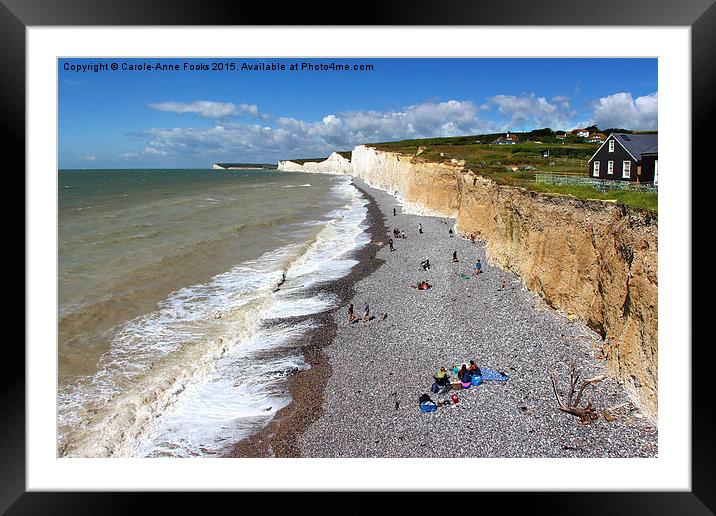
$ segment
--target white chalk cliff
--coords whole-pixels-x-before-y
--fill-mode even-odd
[[[302,165],[291,161],[279,161],[277,170],[281,171],[319,173],[345,175],[352,175],[353,173],[350,161],[334,151],[326,160],[319,162],[307,162]]]

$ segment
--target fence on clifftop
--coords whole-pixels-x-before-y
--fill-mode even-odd
[[[554,156],[550,156],[545,159],[557,165],[572,165],[576,168],[585,169],[586,171],[588,164],[588,160],[566,157]]]
[[[537,173],[535,176],[535,183],[562,185],[582,185],[591,187],[601,191],[618,190],[637,191],[658,192],[658,185],[651,183],[640,183],[625,181],[592,178],[588,177],[563,174],[543,173]]]

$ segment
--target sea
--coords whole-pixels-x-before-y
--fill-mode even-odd
[[[57,451],[59,457],[200,457],[225,456],[235,443],[266,426],[289,401],[288,376],[308,367],[299,348],[306,335],[317,326],[314,315],[335,308],[339,300],[326,289],[330,282],[348,274],[356,264],[355,252],[369,242],[366,219],[368,201],[352,184],[350,177],[261,170],[59,170],[58,175],[58,345]],[[301,323],[286,322],[296,315]]]

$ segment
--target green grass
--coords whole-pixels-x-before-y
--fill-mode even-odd
[[[466,144],[459,145],[433,144],[424,145],[415,143],[396,142],[396,145],[385,143],[369,145],[377,149],[390,152],[396,152],[408,155],[415,155],[420,147],[425,148],[420,155],[423,159],[446,161],[453,159],[462,159],[468,162],[477,162],[482,161],[493,162],[498,161],[503,164],[548,163],[549,159],[542,158],[539,152],[542,149],[548,149],[557,160],[564,158],[588,160],[598,147],[596,144],[574,144],[570,146],[554,145],[543,145],[532,143],[527,143],[512,145]]]
[[[610,200],[615,201],[620,204],[656,212],[658,211],[658,192],[641,192],[621,190],[615,190],[606,192],[602,192],[589,186],[583,185],[554,185],[539,183],[531,183],[526,187],[530,190],[545,193],[555,193],[574,196],[579,199],[589,199]]]
[[[476,144],[475,139],[484,142],[491,141],[498,135],[480,135],[449,138],[436,138],[377,143],[368,145],[379,150],[415,155],[420,147],[424,149],[418,157],[426,161],[448,163],[453,159],[464,160],[467,167],[477,174],[490,178],[499,184],[523,187],[533,191],[566,195],[571,195],[580,199],[589,199],[612,200],[624,205],[654,211],[658,210],[658,195],[654,192],[614,191],[602,192],[588,185],[553,185],[535,182],[535,174],[539,172],[550,172],[563,175],[587,177],[587,161],[598,148],[600,144],[581,143],[573,140],[537,143],[533,142],[524,142],[514,145],[493,145],[485,143]],[[541,149],[549,149],[551,156],[543,159],[540,153]],[[537,170],[522,170],[527,164]],[[512,171],[510,167],[517,167],[518,171]]]
[[[570,195],[580,199],[590,199],[613,200],[621,204],[657,212],[658,194],[653,192],[611,191],[606,193],[585,185],[555,185],[534,183],[535,173],[543,172],[587,177],[587,161],[598,148],[600,144],[584,143],[583,139],[570,137],[565,140],[538,137],[539,143],[523,141],[515,145],[493,145],[489,143],[502,134],[492,134],[439,138],[418,139],[376,143],[366,145],[380,150],[414,156],[420,147],[424,148],[418,158],[430,162],[449,162],[453,159],[464,160],[467,167],[477,174],[488,177],[498,183],[526,188],[537,192]],[[300,164],[326,160],[322,157],[290,160]],[[539,154],[542,149],[549,149],[551,156],[545,159]],[[351,151],[343,151],[338,154],[350,159]],[[527,165],[537,170],[523,170]],[[510,167],[517,167],[518,171],[512,171]]]
[[[574,184],[566,185],[559,185],[534,182],[536,171],[527,171],[519,170],[515,172],[492,169],[486,169],[475,172],[478,174],[489,178],[500,184],[526,188],[532,191],[548,194],[570,195],[578,199],[594,199],[608,201],[615,201],[619,204],[651,211],[658,212],[658,193],[621,190],[601,191],[591,186]]]

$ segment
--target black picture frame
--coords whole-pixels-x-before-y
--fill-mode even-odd
[[[290,5],[238,2],[148,0],[0,0],[0,114],[6,152],[17,158],[17,166],[25,170],[25,29],[34,26],[201,25],[370,25],[633,26],[687,26],[691,28],[692,107],[692,149],[693,163],[705,162],[711,114],[715,112],[716,64],[712,52],[716,47],[716,7],[713,0],[658,2],[643,0],[593,2],[514,0],[508,6],[500,2],[474,1],[470,2],[413,0],[408,4],[395,1],[362,3],[341,15],[320,4],[294,3]],[[714,412],[711,408],[711,392],[707,342],[692,348],[689,335],[677,345],[691,347],[692,367],[692,489],[688,492],[626,492],[474,493],[482,510],[513,508],[526,502],[530,514],[713,514],[716,501],[714,473],[716,462],[713,440]],[[25,359],[22,350],[15,350],[18,356],[7,355],[4,373],[0,377],[0,405],[2,412],[0,431],[0,511],[10,514],[90,514],[148,512],[148,502],[161,495],[142,493],[25,492]],[[363,513],[378,509],[354,491],[342,499],[340,512]],[[303,493],[266,493],[270,506],[288,508],[306,499]],[[185,492],[161,496],[161,505],[168,513],[172,505],[189,508]],[[22,267],[26,275],[24,245],[22,256],[4,257],[7,267]],[[416,493],[400,501],[409,506],[434,505]],[[6,222],[17,220],[17,208],[3,207]],[[435,481],[435,491],[450,491],[449,482]],[[17,190],[24,192],[24,182],[17,179]],[[244,505],[241,510],[254,509]]]

